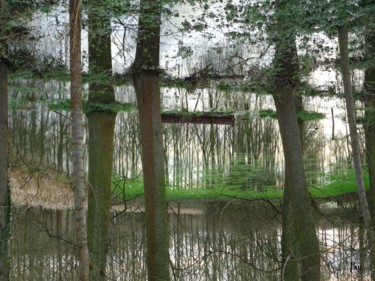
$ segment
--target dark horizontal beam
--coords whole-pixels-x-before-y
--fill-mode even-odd
[[[234,125],[235,118],[233,113],[208,112],[190,113],[178,113],[172,112],[174,113],[161,113],[162,123],[183,123],[206,124],[229,125]]]

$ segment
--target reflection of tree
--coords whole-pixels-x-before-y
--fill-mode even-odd
[[[28,86],[30,82],[15,82],[15,89],[11,92],[16,108],[10,110],[10,126],[12,130],[11,139],[14,148],[31,167],[42,169],[51,168],[66,172],[71,171],[71,152],[69,151],[71,142],[68,133],[70,129],[70,123],[66,112],[53,112],[49,111],[46,104],[36,101],[31,101],[33,96],[40,96],[43,89],[41,84],[34,84],[36,89],[31,88],[31,91],[22,92],[16,88],[23,88]],[[44,86],[48,92],[46,95],[48,99],[52,97],[54,91],[59,91],[59,98],[63,98],[62,91],[65,85],[64,83],[48,83]],[[18,108],[17,103],[27,108]]]
[[[131,113],[119,113],[116,120],[114,142],[115,142],[114,149],[114,173],[121,176],[129,178],[134,178],[139,175],[141,168],[140,151],[139,136],[138,138],[139,126],[138,118],[137,114],[129,112]]]
[[[170,230],[170,249],[173,272],[176,280],[195,280],[199,281],[212,280],[215,273],[218,280],[277,280],[280,275],[280,224],[279,203],[275,202],[273,206],[263,201],[246,202],[232,201],[234,202],[195,204],[184,204],[170,203],[174,211],[169,214]],[[12,227],[13,238],[11,261],[13,265],[11,272],[11,280],[57,280],[59,274],[65,280],[75,280],[76,276],[72,240],[73,222],[72,212],[68,210],[48,210],[41,208],[21,208],[15,210]],[[349,278],[360,280],[361,273],[367,279],[370,266],[367,251],[362,247],[366,241],[361,227],[357,200],[347,201],[339,208],[328,205],[322,209],[322,216],[316,217],[323,261],[322,272],[324,280]],[[145,258],[146,252],[144,214],[134,206],[135,212],[127,212],[117,217],[111,226],[109,248],[107,278],[111,280],[121,279],[130,281],[145,280],[146,272]],[[213,272],[214,266],[218,271]]]
[[[273,220],[274,212],[263,203],[258,204],[220,203],[216,202],[197,207],[197,211],[202,210],[203,214],[189,214],[189,210],[182,205],[177,205],[174,214],[170,217],[172,234],[171,238],[173,242],[171,259],[175,261],[174,266],[174,272],[177,280],[225,280],[229,279],[238,280],[271,280],[276,277],[278,264],[277,259],[271,259],[277,256],[277,221]],[[190,208],[193,213],[194,208]],[[249,221],[249,217],[254,218]]]
[[[270,119],[251,118],[247,120],[238,120],[235,125],[234,134],[236,136],[232,145],[235,149],[235,156],[231,162],[228,181],[229,185],[263,191],[268,187],[273,187],[277,186],[276,156],[279,149],[279,139],[277,127],[274,121]]]
[[[324,144],[325,140],[324,136],[319,129],[318,122],[314,121],[304,122],[302,134],[304,157],[304,165],[306,174],[306,178],[308,185],[314,185],[322,183],[323,179],[321,175],[324,170],[324,157],[325,159],[324,150]]]

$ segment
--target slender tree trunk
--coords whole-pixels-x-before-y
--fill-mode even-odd
[[[0,249],[0,281],[4,281],[9,280],[10,263],[9,248],[9,243],[11,235],[10,229],[11,209],[10,190],[8,176],[8,131],[8,97],[7,64],[0,58],[0,98],[1,102],[0,109],[0,178]]]
[[[356,177],[357,187],[361,210],[365,226],[369,240],[370,253],[372,266],[375,265],[375,247],[374,233],[372,227],[372,223],[370,211],[368,205],[367,198],[362,175],[361,163],[360,146],[356,124],[355,107],[355,102],[353,97],[350,73],[350,69],[348,45],[348,31],[347,27],[339,27],[338,32],[340,55],[342,77],[343,77],[344,92],[346,104],[351,144],[353,161],[353,165]],[[375,280],[375,273],[372,269],[372,280]]]
[[[79,264],[79,281],[87,281],[89,276],[89,258],[87,244],[86,201],[84,170],[84,160],[83,156],[84,151],[83,142],[84,130],[82,108],[82,90],[81,67],[81,10],[82,4],[81,0],[69,0],[70,29],[70,69],[71,91],[71,108],[72,130],[73,179],[74,189],[74,205],[75,221],[74,226],[77,251],[77,260]]]
[[[143,174],[144,178],[147,243],[147,268],[149,281],[165,280],[169,280],[169,252],[167,210],[165,188],[163,148],[163,132],[161,120],[160,103],[159,53],[160,37],[160,14],[161,6],[159,1],[151,0],[141,0],[139,22],[138,39],[135,62],[134,63],[134,84],[137,97],[138,110],[140,125],[140,136],[142,151]]]
[[[366,58],[372,62],[370,67],[366,69],[365,74],[364,87],[365,95],[364,99],[365,107],[365,122],[364,126],[366,147],[366,155],[369,173],[370,181],[370,190],[368,199],[372,221],[373,219],[375,216],[375,68],[374,64],[375,50],[375,34],[373,31],[369,31],[369,33],[366,39]]]
[[[316,233],[311,208],[311,200],[308,193],[304,170],[302,144],[300,134],[300,130],[296,114],[296,101],[295,92],[299,84],[298,73],[299,69],[297,51],[295,41],[295,35],[289,28],[289,21],[281,11],[288,3],[283,0],[277,0],[276,7],[277,27],[273,34],[275,42],[275,55],[273,63],[274,73],[274,100],[278,117],[279,128],[283,146],[285,163],[285,181],[283,205],[282,262],[282,280],[298,280],[315,281],[320,280],[320,261],[319,242]]]
[[[8,174],[9,160],[9,148],[8,119],[8,67],[5,59],[7,51],[7,32],[3,25],[8,19],[9,14],[6,0],[0,0],[0,14],[2,19],[0,41],[0,281],[6,281],[10,279],[10,256],[9,252],[10,250],[11,228],[11,197]]]
[[[366,156],[367,160],[370,183],[370,188],[368,200],[370,210],[371,218],[375,218],[375,68],[373,69],[367,69],[365,73],[365,82],[366,92],[365,109],[366,107],[365,116],[365,122],[364,126],[366,147]],[[373,89],[370,88],[372,84]]]

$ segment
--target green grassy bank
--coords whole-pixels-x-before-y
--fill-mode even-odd
[[[247,199],[273,199],[282,198],[283,194],[283,190],[279,188],[269,187],[261,191],[255,191],[250,189],[242,188],[227,187],[219,185],[207,188],[178,188],[167,186],[166,191],[168,200],[181,200],[192,199],[196,200],[205,199],[228,199],[232,198]],[[344,174],[329,175],[325,181],[326,183],[320,186],[314,185],[309,185],[309,191],[312,197],[317,198],[327,198],[334,197],[350,193],[356,192],[357,189],[354,172],[351,170]],[[115,198],[126,200],[143,196],[143,180],[141,176],[135,179],[126,179],[124,180],[118,177],[114,177],[113,182],[113,191]],[[366,189],[369,187],[369,181],[367,173],[364,171],[364,177]]]

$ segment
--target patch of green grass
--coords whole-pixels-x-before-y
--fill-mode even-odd
[[[208,188],[188,188],[172,187],[168,186],[166,189],[167,200],[203,200],[207,199],[216,200],[222,200],[234,198],[243,199],[279,199],[283,197],[283,189],[276,188],[271,186],[264,188],[264,191],[256,191],[245,188],[223,186],[219,184]],[[357,190],[356,182],[354,172],[351,170],[346,173],[341,175],[330,175],[328,181],[329,183],[323,186],[309,186],[309,191],[312,197],[317,198],[321,198],[338,196],[343,194],[356,192]],[[117,199],[128,200],[139,197],[144,195],[143,177],[138,177],[132,180],[128,179],[124,180],[114,176],[112,187],[113,189],[113,194]],[[367,174],[365,172],[364,174],[365,185],[368,190],[369,182]]]
[[[135,109],[135,105],[128,103],[121,103],[117,102],[111,103],[100,103],[84,102],[83,105],[83,110],[85,113],[98,112],[104,112],[102,111],[109,112],[128,112],[134,109]]]
[[[173,87],[186,89],[188,90],[194,88],[194,83],[191,81],[187,81],[180,79],[163,79],[161,82],[161,86],[167,88],[175,88]]]
[[[226,199],[230,198],[247,199],[273,198],[282,198],[282,190],[274,188],[268,188],[264,191],[256,191],[248,189],[237,188],[227,187],[216,187],[212,188],[205,188],[207,189],[199,188],[184,189],[180,188],[167,188],[167,198],[170,200],[189,199],[193,199],[197,200],[202,199]]]
[[[62,110],[66,111],[70,111],[70,100],[68,99],[63,99],[52,102],[49,106],[49,109],[53,111],[62,111]]]
[[[86,113],[102,111],[119,112],[127,112],[133,110],[135,107],[135,105],[127,103],[117,103],[119,102],[111,103],[90,103],[86,101],[84,102],[83,103],[83,112]],[[70,100],[68,99],[63,99],[61,100],[55,101],[49,105],[50,110],[59,111],[61,110],[70,111]]]
[[[297,114],[297,118],[303,121],[313,121],[320,120],[325,118],[325,115],[321,113],[317,112],[309,111],[302,111]]]
[[[258,83],[229,83],[224,81],[220,81],[218,85],[216,87],[217,90],[229,94],[234,92],[251,93],[255,93],[258,95],[268,95],[272,94],[270,90],[262,85]]]
[[[277,115],[276,111],[275,111],[271,109],[266,109],[262,110],[259,110],[259,116],[260,118],[264,118],[268,117],[273,119],[277,119]]]
[[[309,189],[310,192],[313,197],[320,198],[335,196],[344,195],[342,194],[357,192],[357,187],[355,175],[353,170],[348,170],[345,174],[339,175],[332,175],[328,176],[328,181],[329,183],[323,186],[310,186]],[[369,187],[369,181],[368,172],[363,173],[365,188],[368,189]]]
[[[29,100],[31,99],[23,98],[11,98],[9,103],[9,107],[13,109],[28,109],[33,108],[32,104],[36,104]]]
[[[184,108],[180,110],[168,110],[162,111],[162,114],[166,116],[180,116],[185,118],[194,117],[205,117],[203,116],[212,117],[229,117],[233,116],[233,111],[221,111],[213,110],[205,112],[201,111],[188,111],[188,110]]]
[[[112,181],[112,193],[113,197],[124,200],[130,200],[130,199],[138,197],[143,196],[144,192],[144,189],[143,178],[139,176],[134,179],[127,179],[121,178],[117,176],[113,176]]]
[[[320,120],[325,118],[325,115],[321,113],[317,112],[309,111],[302,111],[297,114],[297,118],[300,120],[305,121],[313,121]],[[259,116],[260,118],[264,118],[269,117],[273,119],[277,119],[277,112],[271,109],[265,109],[263,110],[259,110]]]
[[[282,198],[282,190],[274,188],[269,188],[262,192],[257,192],[246,189],[218,186],[214,187],[208,188],[186,188],[172,187],[168,186],[166,189],[167,200],[181,200],[192,199],[196,200],[211,199],[246,198],[250,199],[265,198]],[[112,192],[114,197],[119,199],[126,200],[143,196],[144,192],[143,177],[138,177],[135,179],[124,179],[114,176],[112,183]]]

